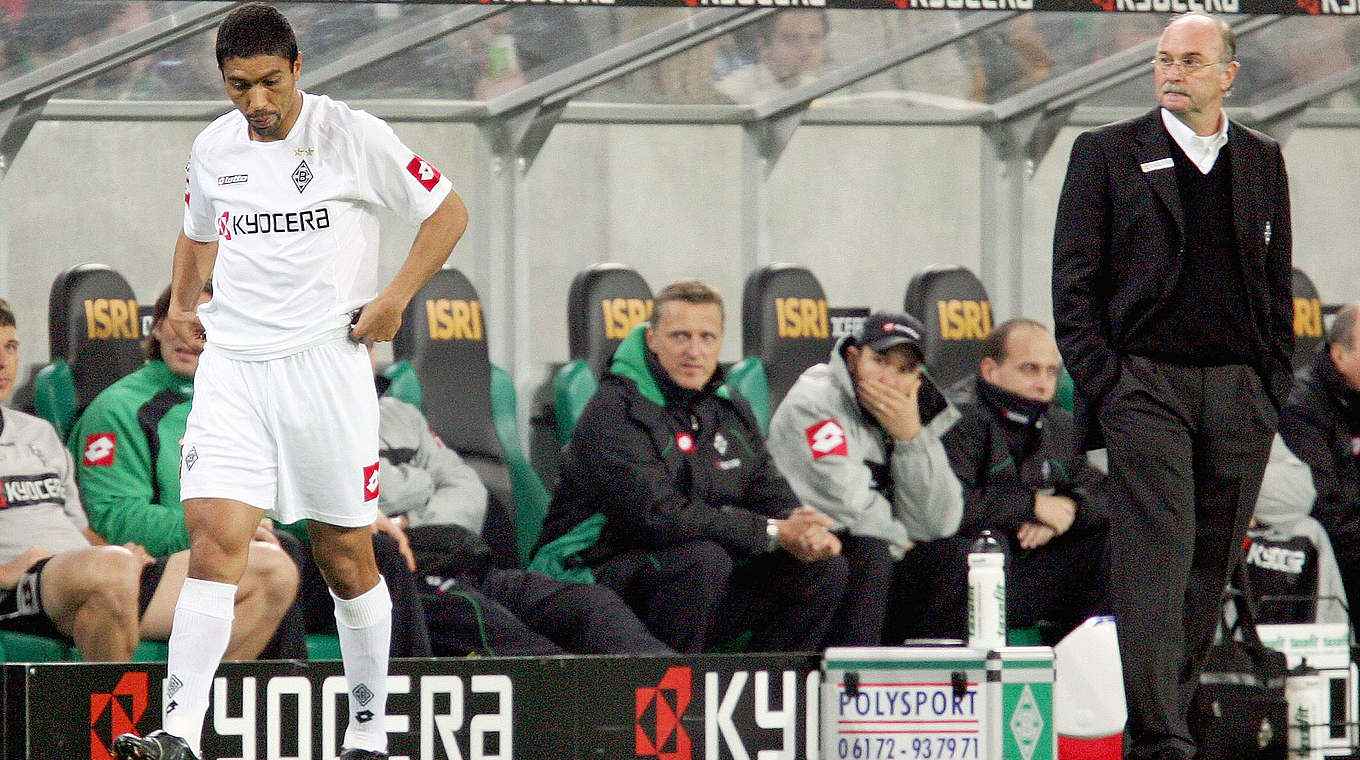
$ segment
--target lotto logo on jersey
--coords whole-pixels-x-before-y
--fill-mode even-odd
[[[363,488],[364,494],[364,501],[369,501],[378,498],[380,490],[379,479],[379,464],[376,462],[371,465],[363,468],[363,472],[364,484]]]
[[[407,166],[407,171],[428,191],[432,191],[437,184],[441,176],[440,172],[419,156],[414,156]]]
[[[833,455],[846,456],[848,452],[845,434],[841,426],[833,419],[827,419],[815,423],[804,430],[812,456],[814,460]]]
[[[116,435],[112,433],[96,433],[88,436],[84,447],[83,462],[85,466],[112,466],[114,461],[116,446]]]

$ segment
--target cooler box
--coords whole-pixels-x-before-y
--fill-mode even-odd
[[[880,648],[829,648],[824,655],[821,703],[822,760],[869,760],[881,757],[908,760],[1054,760],[1057,752],[1053,716],[1053,650],[1047,647],[1008,647],[993,651],[963,647],[884,647]]]
[[[1257,630],[1263,644],[1285,654],[1291,673],[1286,685],[1289,701],[1289,749],[1291,759],[1319,760],[1331,757],[1351,757],[1357,742],[1356,667],[1350,659],[1350,632],[1348,623],[1319,623],[1315,624],[1257,624]],[[1300,678],[1292,673],[1304,661],[1317,672],[1315,676]]]

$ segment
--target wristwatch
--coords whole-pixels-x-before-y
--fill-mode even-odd
[[[774,552],[780,548],[779,541],[779,521],[773,518],[768,518],[766,522],[765,531],[768,538],[768,542],[767,551]]]

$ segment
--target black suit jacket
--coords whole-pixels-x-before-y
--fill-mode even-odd
[[[1076,421],[1085,427],[1087,447],[1101,446],[1096,414],[1120,375],[1120,361],[1131,336],[1153,319],[1177,282],[1184,259],[1185,222],[1173,165],[1173,142],[1162,121],[1159,108],[1143,116],[1084,132],[1074,142],[1058,210],[1054,237],[1053,302],[1056,338],[1076,388]],[[1286,171],[1280,146],[1270,138],[1233,121],[1227,130],[1232,173],[1233,218],[1247,291],[1241,295],[1247,300],[1261,359],[1257,370],[1278,412],[1287,397],[1291,381],[1290,360],[1293,345],[1293,321],[1290,211]]]

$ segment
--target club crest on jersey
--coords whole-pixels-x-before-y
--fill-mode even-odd
[[[373,464],[363,468],[363,475],[364,483],[363,487],[364,497],[364,501],[369,501],[378,498],[380,492],[379,477],[379,462],[374,462]]]
[[[811,425],[805,429],[805,433],[813,460],[833,455],[846,456],[848,452],[846,437],[843,428],[833,419],[825,419]]]
[[[419,156],[414,156],[405,169],[428,191],[433,191],[441,176],[440,172]]]
[[[310,168],[304,158],[295,169],[291,177],[299,193],[303,192],[314,176]]]
[[[695,446],[693,437],[689,433],[681,432],[675,434],[675,442],[680,451],[685,453],[689,453],[693,451]]]
[[[114,460],[116,448],[116,433],[96,433],[87,436],[82,459],[85,466],[110,466],[114,464]]]
[[[715,433],[713,440],[713,444],[715,449],[720,456],[727,454],[728,443],[725,437],[720,433]]]

